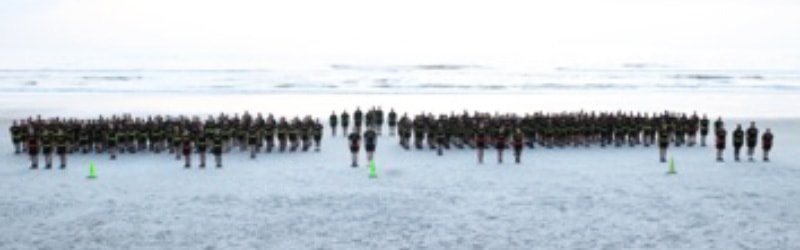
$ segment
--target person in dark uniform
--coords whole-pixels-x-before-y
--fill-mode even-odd
[[[34,130],[29,130],[28,136],[26,140],[26,143],[27,151],[29,155],[31,162],[31,169],[37,169],[38,167],[38,163],[39,159],[38,158],[40,150],[40,142],[38,137]]]
[[[180,126],[176,125],[173,131],[172,136],[173,134],[173,139],[172,141],[174,150],[173,150],[176,156],[176,160],[180,160],[181,158],[181,151],[182,135],[183,134],[182,130]]]
[[[230,152],[233,147],[234,143],[234,138],[236,135],[238,131],[238,126],[234,124],[230,123],[227,123],[223,125],[222,136],[221,135],[223,142],[223,148],[225,152]]]
[[[708,134],[709,130],[709,122],[710,122],[705,113],[700,121],[700,127],[701,141],[701,145],[702,147],[706,147],[706,138]]]
[[[329,119],[329,124],[332,132],[332,136],[335,137],[336,133],[337,121],[338,116],[336,115],[335,111],[332,111],[332,112]]]
[[[204,131],[196,135],[196,139],[194,143],[199,157],[199,167],[201,168],[205,168],[206,158],[207,149],[209,137],[207,133],[206,132],[208,131]],[[214,130],[211,128],[209,128],[209,130]]]
[[[687,122],[685,127],[687,128],[687,132],[689,140],[688,144],[691,148],[697,144],[697,135],[699,123],[699,119],[696,113],[696,112],[692,114],[692,116],[685,122]]]
[[[150,139],[151,137],[150,144],[152,148],[152,150],[159,155],[164,148],[165,131],[164,128],[158,125],[153,125],[150,132]]]
[[[18,124],[16,120],[14,120],[11,127],[10,128],[10,133],[12,136],[12,142],[14,146],[14,153],[18,155],[21,151],[21,149],[20,145],[22,141],[22,127]]]
[[[108,129],[106,133],[107,137],[106,136],[108,147],[108,151],[110,155],[110,160],[115,160],[118,149],[118,145],[119,139],[116,127],[113,127],[113,126]]]
[[[382,135],[382,129],[384,121],[384,113],[381,107],[380,106],[375,110],[374,117],[377,135]]]
[[[725,126],[715,126],[716,128],[715,132],[716,136],[717,159],[718,162],[723,162],[723,151],[725,150],[726,144],[726,140],[727,132],[724,127]]]
[[[495,138],[496,147],[498,154],[498,163],[502,163],[503,155],[503,151],[506,147],[507,141],[507,133],[504,127],[501,126],[496,132],[494,136]]]
[[[180,142],[181,144],[181,151],[180,151],[185,159],[185,168],[190,168],[191,159],[192,143],[192,139],[190,134],[189,131],[183,131]]]
[[[769,153],[773,145],[773,141],[774,137],[769,128],[767,128],[765,132],[762,136],[762,140],[763,160],[765,162],[769,162]]]
[[[275,138],[276,124],[274,119],[271,114],[270,114],[265,124],[264,132],[264,136],[263,136],[266,141],[266,152],[271,153],[275,145]]]
[[[55,139],[54,132],[50,128],[46,128],[43,133],[41,138],[42,144],[42,152],[44,156],[45,160],[45,169],[52,169],[52,157],[55,145]]]
[[[389,134],[390,136],[394,136],[396,132],[397,120],[397,115],[393,108],[391,108],[389,113],[388,114],[388,118]]]
[[[443,152],[443,150],[446,146],[446,133],[444,125],[444,121],[440,120],[441,121],[436,124],[435,123],[435,128],[431,129],[432,136],[435,141],[438,156],[442,156]]]
[[[521,161],[521,155],[523,147],[524,142],[524,138],[525,136],[521,130],[518,127],[512,137],[512,144],[514,151],[515,161],[518,165]]]
[[[341,114],[341,118],[342,134],[347,134],[348,127],[349,125],[350,117],[346,110],[342,110],[344,111]]]
[[[359,107],[357,107],[353,114],[354,122],[354,126],[360,134],[362,124],[363,114]]]
[[[478,163],[482,164],[483,162],[484,151],[487,145],[488,140],[488,136],[486,130],[486,129],[483,123],[480,123],[478,127],[475,131],[474,139],[476,144]]]
[[[356,128],[353,128],[353,132],[350,133],[348,137],[349,143],[349,147],[352,157],[352,167],[356,167],[358,166],[357,161],[357,155],[359,151],[360,147],[361,136],[360,133],[358,133]]]
[[[66,156],[68,147],[70,146],[69,144],[68,135],[62,130],[64,129],[59,129],[57,133],[55,135],[55,141],[56,153],[59,157],[60,163],[60,168],[62,169],[66,168],[67,160]]]
[[[642,122],[643,137],[644,146],[648,148],[651,144],[655,144],[654,140],[655,136],[655,129],[653,126],[654,123],[648,120],[646,120]]]
[[[425,135],[425,125],[422,116],[416,116],[413,121],[413,125],[414,141],[415,147],[419,150],[423,149],[423,142]]]
[[[313,137],[315,144],[315,151],[318,152],[320,151],[320,147],[323,130],[323,126],[319,120],[317,119],[313,126],[313,132],[312,130]],[[333,129],[331,130],[335,131],[335,125],[334,124]]]
[[[312,145],[313,130],[314,128],[313,122],[310,121],[310,118],[309,118],[301,124],[298,125],[298,129],[301,135],[302,147],[303,152],[307,152],[308,150]]]
[[[667,125],[664,123],[662,123],[660,128],[658,131],[658,142],[659,150],[660,162],[664,163],[666,160],[667,151],[669,146],[669,135]]]
[[[237,136],[237,144],[238,144],[240,148],[240,152],[243,152],[247,150],[248,143],[247,142],[249,133],[252,132],[248,126],[243,123],[242,123],[238,125]]]
[[[251,160],[256,158],[256,154],[258,150],[257,147],[257,142],[259,137],[260,139],[260,132],[257,126],[251,126],[247,134],[247,144],[250,151],[250,156]]]
[[[740,151],[744,143],[744,132],[742,129],[741,125],[739,124],[733,133],[733,141],[734,151],[735,161],[739,162],[740,160]]]
[[[288,133],[288,138],[290,145],[290,150],[291,152],[295,152],[300,146],[300,133],[297,121],[295,120],[287,127],[289,128]]]
[[[364,133],[365,149],[368,163],[372,162],[376,148],[377,142],[377,132],[373,129],[367,129]]]
[[[278,126],[277,136],[279,144],[279,150],[280,152],[284,152],[286,150],[289,131],[289,126],[285,118],[281,117]]]
[[[220,130],[217,130],[214,134],[212,138],[212,154],[214,155],[217,169],[222,167],[222,161],[223,141],[222,136]]]
[[[751,122],[750,127],[747,129],[746,134],[746,144],[748,148],[748,153],[747,151],[749,161],[753,163],[754,159],[755,148],[757,144],[759,130],[755,127],[755,122]]]
[[[177,147],[175,140],[177,137],[175,134],[175,128],[172,119],[171,121],[169,117],[166,119],[168,119],[165,123],[163,128],[164,134],[165,144],[164,144],[166,151],[167,149],[168,154],[174,154]]]

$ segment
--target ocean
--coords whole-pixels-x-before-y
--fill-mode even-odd
[[[626,63],[601,67],[554,66],[549,68],[535,68],[509,67],[475,64],[429,64],[383,65],[334,64],[287,68],[197,69],[73,69],[46,68],[36,69],[0,69],[0,92],[22,92],[137,93],[231,93],[254,94],[284,93],[349,94],[406,94],[515,93],[533,93],[544,90],[638,90],[745,91],[756,90],[779,91],[800,91],[800,69],[711,69],[678,67],[654,63]]]

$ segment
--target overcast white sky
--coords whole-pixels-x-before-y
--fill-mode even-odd
[[[12,58],[78,55],[110,56],[131,54],[155,56],[184,55],[203,57],[249,55],[317,58],[340,57],[361,58],[367,61],[393,60],[398,58],[427,60],[439,58],[550,58],[584,56],[589,57],[626,57],[641,58],[702,53],[795,56],[800,49],[800,1],[782,0],[671,0],[667,1],[629,0],[491,1],[409,0],[400,1],[356,0],[315,1],[303,0],[280,1],[252,0],[3,0],[0,4],[0,52]]]

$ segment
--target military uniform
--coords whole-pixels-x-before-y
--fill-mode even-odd
[[[337,120],[338,116],[334,113],[333,111],[329,118],[329,124],[331,129],[332,135],[333,136],[337,135],[336,134]]]
[[[369,129],[364,132],[365,149],[367,156],[367,161],[368,163],[372,161],[377,144],[377,134],[375,130],[373,129]]]
[[[749,161],[754,161],[753,157],[755,152],[755,148],[757,143],[758,137],[758,129],[756,128],[754,123],[751,123],[751,126],[747,129],[746,134],[746,142],[748,149],[748,153],[747,151]]]
[[[716,136],[717,161],[720,162],[724,161],[723,160],[722,153],[724,150],[726,146],[726,141],[727,131],[723,128],[725,127],[718,127],[715,132]]]
[[[354,130],[354,131],[350,133],[348,137],[349,143],[349,148],[352,155],[352,167],[357,167],[357,155],[359,151],[360,147],[361,134]]]
[[[773,142],[774,136],[768,128],[765,133],[762,136],[762,141],[763,159],[764,163],[769,161],[769,153],[773,145]]]
[[[744,132],[741,127],[740,125],[734,130],[733,135],[733,139],[734,153],[735,161],[740,161],[740,151],[744,143]]]

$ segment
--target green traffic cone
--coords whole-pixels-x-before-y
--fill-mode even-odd
[[[96,172],[94,163],[91,163],[90,166],[90,172],[88,178],[90,179],[94,179],[98,176],[96,176]]]
[[[370,167],[369,178],[371,179],[375,179],[377,178],[376,167],[374,160],[372,161],[371,162]]]
[[[674,157],[670,157],[669,168],[668,174],[677,174],[677,173],[675,169]]]

